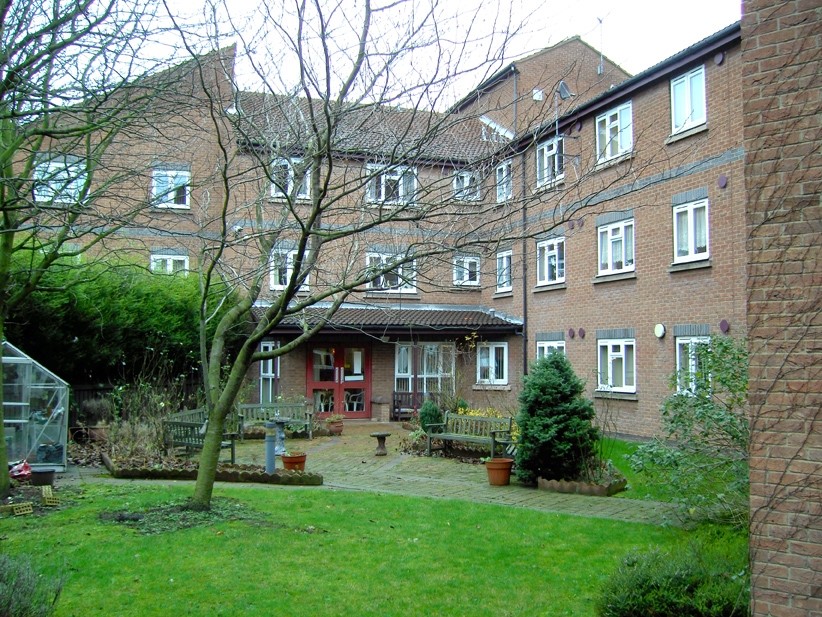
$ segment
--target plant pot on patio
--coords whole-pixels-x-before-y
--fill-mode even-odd
[[[326,427],[331,435],[341,435],[343,431],[343,416],[340,414],[332,414],[325,419]]]
[[[293,470],[304,471],[305,467],[306,456],[307,456],[305,452],[292,452],[290,453],[283,453],[281,457],[283,465],[286,470]]]
[[[507,458],[490,458],[485,463],[489,484],[493,486],[504,486],[509,485],[510,481],[511,470],[515,459]]]

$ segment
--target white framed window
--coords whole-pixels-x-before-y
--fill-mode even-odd
[[[480,274],[480,257],[472,255],[458,255],[454,258],[453,279],[453,284],[457,286],[478,286],[480,282],[479,278]]]
[[[184,209],[190,208],[190,186],[191,176],[190,171],[177,169],[163,168],[154,168],[152,176],[152,195],[153,203],[156,207]]]
[[[293,274],[297,254],[297,250],[279,250],[275,249],[271,254],[270,267],[270,288],[273,290],[282,290],[286,288]],[[300,285],[300,289],[304,291],[308,289],[308,281],[306,280]]]
[[[512,250],[499,251],[496,255],[496,292],[506,292],[512,290]]]
[[[395,350],[395,391],[400,392],[415,392],[425,394],[431,393],[438,394],[442,393],[453,394],[455,382],[455,368],[456,348],[453,343],[423,343],[416,346],[409,342],[403,342],[396,345]]]
[[[536,152],[536,177],[537,187],[550,186],[560,181],[564,178],[564,159],[563,154],[564,144],[562,136],[542,143],[538,145]]]
[[[686,73],[671,80],[671,98],[672,134],[704,124],[706,119],[705,73],[704,66],[699,66]]]
[[[630,219],[598,227],[598,251],[599,255],[598,274],[603,275],[634,271],[635,267],[634,250],[634,220]]]
[[[367,202],[381,204],[408,204],[414,201],[417,188],[417,175],[416,168],[401,166],[368,165],[367,170],[370,177],[366,189]]]
[[[599,339],[598,344],[598,390],[605,390],[615,392],[636,393],[635,359],[635,339]]]
[[[396,293],[416,291],[416,270],[414,261],[409,261],[398,265],[392,269],[379,275],[367,284],[366,289],[373,291],[378,291]],[[366,257],[368,270],[373,271],[387,267],[397,260],[397,256],[383,253],[368,253]]]
[[[710,344],[710,337],[706,336],[682,336],[676,338],[676,355],[677,389],[680,392],[693,392],[696,384],[696,378],[700,368],[699,356],[698,352],[699,346],[706,346]]]
[[[271,198],[282,199],[292,196],[298,199],[310,199],[310,179],[309,170],[304,167],[303,159],[299,158],[284,159],[280,158],[271,163]]]
[[[701,200],[680,205],[673,207],[674,249],[674,263],[688,262],[706,259],[709,257],[709,205],[707,199]]]
[[[460,171],[454,174],[453,184],[454,198],[461,201],[476,201],[480,199],[480,189],[479,176],[476,172]]]
[[[544,285],[565,282],[565,238],[553,238],[537,242],[537,285]]]
[[[513,197],[513,187],[512,164],[512,160],[507,160],[497,166],[495,171],[496,187],[496,200],[498,204],[509,200]]]
[[[261,360],[260,363],[260,403],[264,405],[272,403],[276,401],[279,394],[279,388],[280,368],[279,357]],[[275,350],[279,347],[279,342],[261,342],[261,352],[267,352]]]
[[[631,151],[632,147],[632,105],[629,101],[597,117],[596,122],[597,163],[601,163],[618,157]]]
[[[547,356],[556,351],[564,355],[566,351],[565,341],[537,341],[536,346],[536,358],[539,359]]]
[[[39,203],[78,203],[81,199],[81,194],[87,178],[85,166],[81,160],[68,157],[59,157],[36,164],[33,173],[33,196],[35,201]]]
[[[480,343],[477,348],[477,384],[502,385],[508,385],[508,348],[507,343]]]
[[[150,268],[152,272],[164,274],[174,274],[181,273],[185,275],[188,271],[189,267],[189,256],[157,254],[150,255]]]

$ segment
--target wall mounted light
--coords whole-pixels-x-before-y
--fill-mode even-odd
[[[666,329],[663,323],[657,323],[654,327],[654,334],[658,339],[662,339],[665,335],[666,333]]]

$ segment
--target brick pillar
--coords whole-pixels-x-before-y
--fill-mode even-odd
[[[753,615],[778,617],[822,615],[822,207],[820,191],[822,168],[822,6],[818,0],[744,0],[742,30],[743,58],[743,110],[748,228],[748,322],[751,357],[749,402],[752,419],[751,468],[751,546]]]

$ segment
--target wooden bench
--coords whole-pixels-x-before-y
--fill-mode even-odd
[[[399,392],[395,391],[393,394],[393,401],[391,413],[391,419],[397,421],[409,420],[418,412],[420,408],[426,400],[432,400],[437,401],[436,397],[431,393],[415,392]]]
[[[197,422],[174,420],[165,420],[163,423],[169,443],[173,447],[184,447],[188,453],[193,450],[202,450],[205,439],[207,424],[206,422]],[[231,464],[235,463],[235,442],[238,434],[232,432],[224,432],[223,439],[220,444],[221,449],[230,449],[231,455]]]
[[[489,445],[491,458],[495,456],[497,445],[504,445],[512,443],[511,432],[513,418],[501,418],[463,415],[450,412],[445,412],[443,423],[430,424],[426,427],[427,447],[427,455],[430,456],[432,450],[442,450],[446,452],[449,442],[462,442],[474,444]],[[440,440],[443,445],[438,448],[432,448],[432,440]]]
[[[243,425],[262,425],[277,418],[289,418],[288,426],[302,427],[308,434],[309,440],[313,439],[313,407],[310,402],[294,403],[283,403],[279,402],[271,404],[239,404],[239,410]]]

